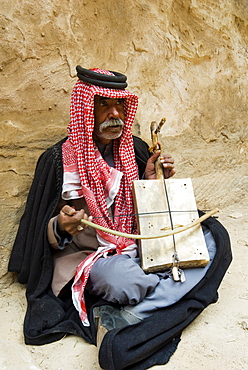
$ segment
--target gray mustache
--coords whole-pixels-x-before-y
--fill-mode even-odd
[[[124,124],[123,120],[119,119],[110,119],[112,120],[107,120],[103,122],[100,126],[100,130],[102,130],[108,127],[117,126],[122,126],[123,128]]]

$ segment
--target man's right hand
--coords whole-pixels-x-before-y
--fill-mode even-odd
[[[91,222],[92,220],[92,216],[88,216],[83,209],[77,211],[72,207],[68,206],[70,205],[64,205],[59,214],[57,219],[58,225],[59,230],[61,233],[66,232],[74,236],[79,234],[83,232],[88,226],[82,223],[81,224],[81,219],[87,220]]]

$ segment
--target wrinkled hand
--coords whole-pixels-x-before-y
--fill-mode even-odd
[[[77,235],[85,230],[88,226],[82,223],[81,224],[81,219],[87,220],[91,222],[92,220],[92,216],[88,216],[83,209],[77,211],[72,207],[68,206],[70,205],[65,205],[61,210],[57,220],[59,229],[62,233],[67,232],[73,236]]]
[[[145,171],[145,179],[156,179],[155,165],[156,159],[160,160],[163,166],[164,178],[168,178],[172,177],[175,173],[176,172],[174,168],[174,160],[170,154],[168,154],[161,156],[161,151],[158,151],[155,153],[148,159]]]

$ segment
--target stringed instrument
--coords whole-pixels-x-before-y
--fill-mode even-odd
[[[164,179],[162,165],[158,159],[155,164],[157,180],[137,180],[133,182],[133,195],[139,234],[144,235],[152,235],[162,233],[168,230],[176,230],[182,228],[182,225],[189,225],[196,222],[199,218],[193,188],[192,182],[190,178],[176,179]],[[209,262],[209,256],[203,232],[200,223],[182,232],[157,239],[139,239],[139,246],[142,269],[146,272],[154,272],[167,270],[171,270],[174,280],[179,281],[184,281],[183,268],[202,267],[206,266]],[[158,133],[165,121],[163,118],[158,126],[155,121],[151,123],[152,149],[156,151],[161,149],[158,143]]]

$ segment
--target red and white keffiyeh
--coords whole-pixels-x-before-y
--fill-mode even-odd
[[[85,83],[78,79],[72,93],[70,115],[71,119],[68,128],[68,139],[63,145],[62,150],[64,173],[64,183],[62,193],[63,199],[73,199],[81,197],[85,198],[90,214],[94,217],[94,222],[104,227],[128,233],[136,233],[135,217],[129,217],[134,213],[132,195],[132,181],[138,178],[138,169],[136,164],[131,130],[138,104],[138,97],[128,91],[106,88]],[[114,140],[113,152],[114,156],[114,168],[109,167],[103,159],[92,138],[94,127],[94,95],[103,96],[109,98],[124,98],[124,104],[125,122],[122,134],[119,139]],[[98,258],[114,250],[118,253],[131,253],[136,252],[137,246],[133,240],[112,235],[97,229],[97,236],[100,246],[97,251],[93,253],[80,263],[77,269],[72,289],[73,302],[84,325],[89,325],[84,298],[84,291],[92,265]],[[110,219],[108,209],[115,200],[114,219]],[[95,72],[112,75],[109,71],[94,69]]]

